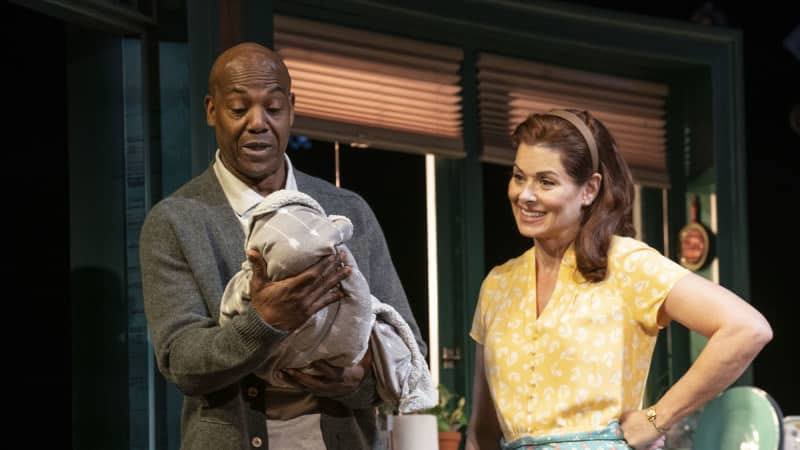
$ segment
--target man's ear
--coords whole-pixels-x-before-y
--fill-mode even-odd
[[[290,122],[289,120],[290,129],[293,125],[295,108],[295,96],[293,92],[292,91],[289,95],[290,101]]]
[[[213,99],[211,95],[206,95],[204,99],[205,108],[206,112],[207,125],[212,126],[212,127],[216,125],[215,111],[215,107]]]

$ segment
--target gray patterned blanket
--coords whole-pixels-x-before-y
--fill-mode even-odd
[[[346,264],[352,268],[351,275],[340,284],[347,297],[321,310],[283,340],[258,371],[258,375],[271,385],[290,389],[295,387],[275,375],[283,368],[295,368],[313,373],[312,362],[323,359],[338,367],[350,367],[362,359],[372,338],[375,375],[378,382],[378,391],[384,401],[393,405],[402,413],[414,412],[432,407],[437,404],[436,394],[427,365],[407,324],[395,309],[372,296],[367,282],[344,243],[352,237],[353,225],[346,216],[326,215],[321,206],[311,197],[298,191],[280,190],[267,196],[254,210],[244,248],[255,248],[260,250],[267,264],[267,274],[271,280],[278,280],[298,274],[323,258],[340,249],[346,254]],[[223,326],[249,309],[249,283],[253,273],[246,259],[240,271],[230,280],[222,296],[219,324]]]

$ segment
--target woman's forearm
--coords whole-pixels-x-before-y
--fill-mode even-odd
[[[692,413],[708,401],[712,399],[734,382],[744,371],[758,353],[772,338],[771,327],[763,320],[759,320],[746,326],[730,325],[721,328],[711,336],[704,349],[685,375],[676,382],[655,405],[658,414],[657,425],[662,428],[671,427],[685,417]]]

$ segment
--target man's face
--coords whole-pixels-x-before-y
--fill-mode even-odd
[[[283,187],[285,178],[285,163],[284,156],[294,115],[294,97],[289,91],[290,84],[288,75],[276,61],[264,53],[251,52],[232,57],[212,79],[212,93],[205,98],[208,125],[214,127],[222,161],[233,174],[257,191],[266,194]]]

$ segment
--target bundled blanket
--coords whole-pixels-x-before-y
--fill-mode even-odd
[[[353,236],[352,222],[345,216],[327,216],[321,206],[311,197],[298,191],[280,190],[267,196],[254,210],[244,248],[257,248],[267,262],[267,276],[275,281],[300,273],[326,256],[341,250],[346,254],[346,264],[352,268],[351,275],[340,284],[347,297],[322,309],[280,343],[257,372],[269,385],[291,389],[296,387],[276,376],[281,369],[292,368],[314,373],[310,364],[319,359],[339,367],[351,367],[364,357],[371,340],[373,351],[373,366],[378,384],[378,391],[383,400],[394,405],[403,413],[427,409],[437,404],[436,394],[427,365],[420,351],[409,326],[395,309],[372,296],[367,282],[344,243]],[[230,280],[223,295],[220,311],[220,325],[224,326],[249,308],[249,286],[253,271],[246,259],[240,271]]]

